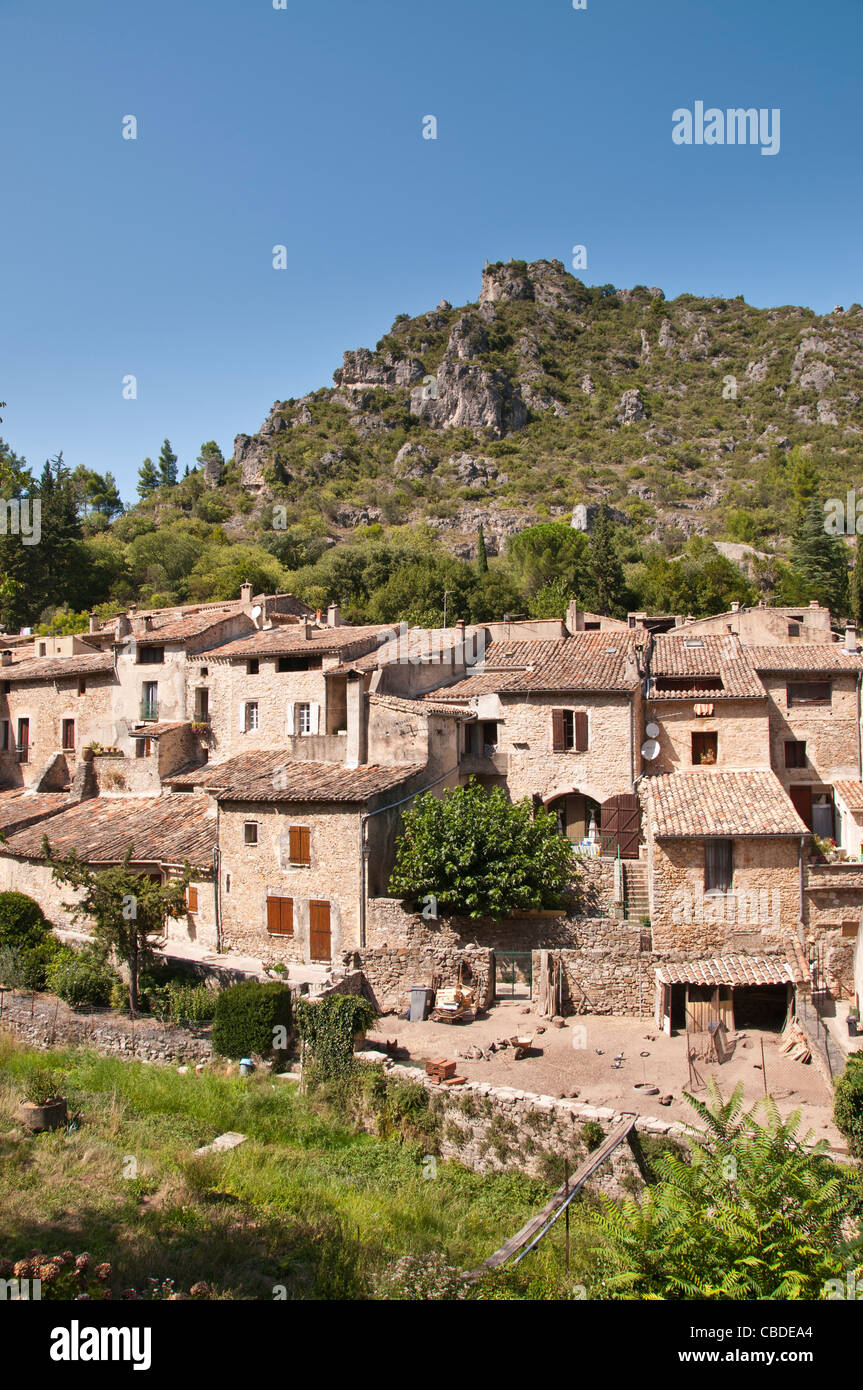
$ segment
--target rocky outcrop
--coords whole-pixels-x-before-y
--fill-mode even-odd
[[[426,420],[436,429],[465,428],[473,431],[488,430],[497,438],[524,427],[527,421],[527,408],[519,390],[502,372],[444,360],[433,381],[412,389],[410,400],[410,412]]]
[[[486,267],[482,273],[482,282],[479,300],[480,305],[494,304],[502,302],[523,299],[534,299],[534,287],[528,275],[523,262],[517,264],[511,263],[504,265],[500,264]]]
[[[434,471],[435,462],[431,457],[427,448],[423,445],[412,442],[408,442],[401,447],[396,455],[395,462],[396,476],[407,479],[420,479]]]
[[[617,420],[621,425],[629,426],[646,418],[646,409],[639,390],[635,387],[623,393],[618,404]]]
[[[571,521],[571,527],[582,532],[591,532],[600,514],[602,504],[598,502],[578,503],[573,509]],[[627,526],[631,524],[630,518],[624,513],[610,506],[607,506],[609,520]]]
[[[464,314],[452,327],[446,351],[447,359],[468,360],[478,357],[488,349],[488,334],[485,326],[476,315]]]
[[[269,449],[261,440],[244,434],[238,434],[234,442],[234,462],[241,467],[241,483],[243,487],[258,490],[265,485],[264,468],[270,457]]]
[[[355,351],[346,351],[343,355],[343,367],[333,372],[333,379],[337,387],[354,390],[370,387],[382,387],[386,389],[407,388],[425,375],[425,368],[420,360],[409,358],[396,358],[389,352],[380,357],[366,349],[359,349]]]

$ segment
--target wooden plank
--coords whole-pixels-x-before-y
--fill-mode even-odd
[[[629,1134],[636,1122],[636,1115],[630,1115],[612,1130],[599,1147],[592,1151],[571,1177],[568,1184],[562,1184],[538,1213],[475,1270],[469,1272],[463,1277],[473,1282],[487,1272],[503,1265],[528,1244],[567,1201],[571,1201],[583,1185]]]

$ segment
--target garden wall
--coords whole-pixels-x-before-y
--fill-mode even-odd
[[[182,1028],[150,1018],[131,1019],[104,1009],[76,1010],[53,996],[3,993],[0,1029],[8,1029],[29,1045],[42,1049],[67,1045],[90,1047],[101,1053],[163,1064],[187,1063],[192,1064],[211,1060],[213,1056],[209,1027]]]

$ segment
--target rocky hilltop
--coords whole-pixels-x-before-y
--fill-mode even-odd
[[[447,300],[417,318],[400,314],[374,349],[348,350],[329,387],[299,399],[277,401],[258,433],[237,435],[232,473],[260,513],[273,500],[285,504],[292,522],[323,516],[334,542],[361,526],[427,523],[442,532],[456,554],[473,555],[480,524],[491,552],[509,535],[541,519],[560,518],[588,526],[594,501],[605,497],[640,536],[703,534],[730,543],[780,544],[788,531],[786,461],[794,445],[817,459],[823,475],[843,488],[853,486],[863,420],[863,309],[857,304],[820,316],[797,305],[760,310],[736,299],[681,297],[668,302],[660,288],[588,287],[556,260],[486,265],[477,302],[454,308]],[[209,488],[220,488],[226,475],[211,467],[203,479]]]

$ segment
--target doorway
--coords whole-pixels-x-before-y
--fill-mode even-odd
[[[309,906],[310,936],[310,961],[314,963],[319,962],[331,962],[331,940],[330,903],[322,901],[310,901]]]
[[[530,1000],[532,996],[532,951],[495,951],[495,998],[500,999],[521,999]]]

